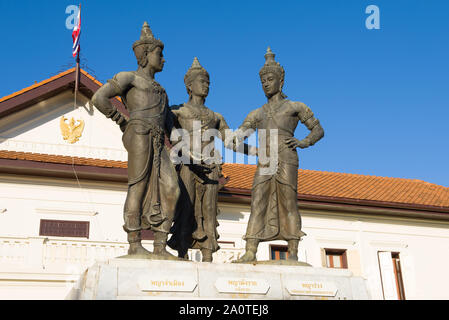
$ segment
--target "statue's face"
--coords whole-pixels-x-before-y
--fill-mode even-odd
[[[194,80],[192,82],[189,87],[190,90],[192,95],[197,96],[203,97],[206,98],[209,92],[209,84],[210,86],[209,78],[206,76],[201,74],[197,76],[196,76]]]
[[[266,96],[269,98],[280,92],[282,88],[282,83],[280,78],[277,74],[269,72],[261,76],[261,81],[262,87]]]
[[[160,47],[156,47],[155,49],[147,54],[148,63],[151,68],[157,72],[158,72],[162,71],[164,66],[165,60],[163,57],[162,49]]]

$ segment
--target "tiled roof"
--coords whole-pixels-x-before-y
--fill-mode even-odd
[[[40,162],[50,163],[91,166],[97,167],[112,168],[127,168],[127,162],[123,161],[97,159],[78,157],[55,155],[35,153],[0,150],[0,159],[19,160],[24,160]]]
[[[419,180],[413,179],[394,178],[354,174],[319,171],[299,169],[298,172],[298,191],[299,195],[307,195],[320,196],[330,198],[342,198],[358,200],[367,200],[383,202],[400,203],[445,207],[449,207],[449,188]],[[256,166],[237,164],[223,164],[223,175],[232,177],[226,187],[230,188],[245,189],[251,189]]]
[[[13,93],[7,96],[0,98],[0,103],[15,97],[32,90],[42,86],[46,84],[56,80],[68,74],[76,72],[76,68],[71,68],[54,76],[35,84]],[[80,72],[95,83],[100,86],[104,85],[94,77],[84,70],[80,68]],[[121,101],[120,97],[117,97],[118,100]]]
[[[0,102],[2,102],[10,99],[24,93],[48,83],[60,78],[75,71],[75,68],[72,68],[68,70],[58,74],[52,77],[35,84],[13,93],[7,96],[0,98]]]
[[[298,196],[308,196],[321,197],[325,199],[342,199],[363,200],[384,203],[390,203],[449,208],[449,188],[418,180],[372,176],[353,174],[307,170],[299,169],[298,174]],[[8,151],[0,151],[0,159],[12,159],[33,161],[51,163],[80,165],[109,168],[127,168],[127,162],[65,156]],[[238,189],[248,193],[252,187],[253,177],[256,169],[255,165],[234,164],[224,163],[223,168],[223,174],[231,178],[225,189]]]

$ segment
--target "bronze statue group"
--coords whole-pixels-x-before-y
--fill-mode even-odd
[[[163,71],[164,61],[163,54],[164,44],[154,37],[146,21],[142,28],[140,39],[132,45],[138,64],[137,71],[118,73],[94,94],[92,102],[104,115],[117,123],[123,132],[123,143],[128,153],[128,191],[124,209],[124,229],[127,233],[129,245],[128,255],[138,258],[177,260],[187,259],[188,248],[197,248],[201,250],[203,262],[213,262],[213,253],[219,250],[217,229],[218,191],[228,181],[222,176],[220,161],[211,161],[221,157],[212,149],[212,156],[205,157],[185,148],[176,148],[178,141],[169,140],[173,130],[181,130],[190,140],[189,146],[195,145],[195,136],[202,136],[208,129],[218,133],[201,142],[201,150],[214,143],[215,138],[222,139],[226,148],[252,155],[258,155],[261,150],[265,156],[276,158],[276,170],[267,171],[267,164],[259,160],[253,182],[251,198],[251,212],[245,236],[246,248],[244,255],[234,262],[255,262],[257,250],[260,241],[285,240],[288,244],[288,260],[297,261],[298,243],[305,234],[301,230],[302,226],[297,204],[298,157],[296,148],[306,148],[313,145],[324,136],[324,131],[310,108],[303,103],[288,100],[282,91],[285,71],[269,48],[265,56],[265,63],[259,73],[263,90],[267,98],[267,104],[249,113],[239,128],[239,132],[251,132],[263,130],[269,134],[263,150],[244,144],[242,138],[225,139],[229,128],[223,116],[204,105],[209,89],[210,76],[195,57],[183,80],[189,97],[186,103],[170,107],[165,89],[154,79],[155,73]],[[144,228],[154,231],[154,249],[152,254],[141,245],[141,232]],[[129,117],[124,116],[111,103],[109,99],[120,96],[129,113]],[[299,121],[310,130],[310,134],[301,141],[293,137]],[[185,160],[175,164],[172,155],[174,150]],[[167,245],[178,252],[178,257],[173,256],[166,249]]]

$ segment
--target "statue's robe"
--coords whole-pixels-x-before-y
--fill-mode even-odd
[[[285,140],[293,137],[298,122],[304,123],[313,116],[312,110],[303,103],[282,100],[276,103],[263,105],[262,107],[251,112],[244,121],[240,129],[244,130],[251,129],[260,129],[267,130],[267,157],[274,156],[274,152],[278,152],[278,165],[274,171],[267,172],[268,164],[261,164],[261,145],[259,145],[259,161],[253,181],[251,203],[251,212],[244,240],[257,239],[261,241],[282,240],[299,240],[306,234],[301,231],[301,218],[298,210],[297,201],[298,157],[296,148],[290,148],[286,145]],[[278,129],[278,151],[270,143],[270,129]]]
[[[173,234],[167,244],[173,249],[177,250],[180,256],[184,256],[189,248],[208,249],[214,252],[220,249],[217,241],[219,237],[217,230],[218,224],[217,216],[218,212],[218,192],[222,185],[220,182],[222,177],[221,169],[221,165],[217,163],[207,164],[202,162],[199,164],[181,164],[179,171],[179,178],[181,186],[181,195],[172,230]],[[218,129],[224,139],[224,131],[229,128],[224,119],[221,115],[207,108],[200,114],[187,104],[177,106],[172,106],[173,123],[175,128],[186,130],[189,135],[190,145],[192,149],[194,132],[193,121],[201,121],[201,132],[199,137],[202,137],[204,132],[209,129]],[[195,239],[195,231],[197,228],[205,233],[206,237],[202,239]],[[214,150],[214,157],[219,157],[218,151]],[[208,144],[214,142],[213,138],[210,142],[205,142]],[[206,144],[202,141],[202,148]]]
[[[174,183],[177,178],[176,170],[170,160],[168,150],[164,144],[165,132],[170,125],[168,98],[164,88],[155,81],[148,81],[139,76],[136,72],[132,72],[136,78],[140,78],[140,88],[133,87],[127,90],[121,88],[115,77],[108,82],[120,90],[120,96],[130,115],[127,126],[122,138],[124,146],[128,153],[128,185],[132,185],[146,179],[146,189],[140,212],[130,211],[125,207],[124,218],[125,222],[124,227],[125,232],[138,231],[145,228],[169,233],[175,211],[167,208],[169,202],[177,201],[170,195],[164,193],[164,189],[169,189],[169,185]],[[136,199],[128,199],[135,202],[139,200]]]

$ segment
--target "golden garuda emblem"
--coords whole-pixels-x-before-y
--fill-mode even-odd
[[[66,119],[63,115],[60,120],[60,127],[63,138],[68,141],[67,142],[72,144],[78,141],[82,134],[84,127],[84,121],[79,119],[75,121],[73,117],[70,119],[68,123],[66,123],[67,117]],[[77,121],[78,123],[76,126],[75,123]]]

